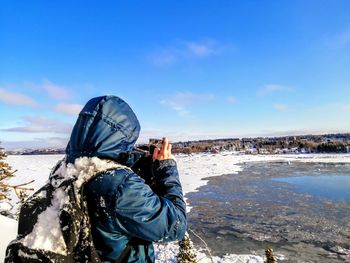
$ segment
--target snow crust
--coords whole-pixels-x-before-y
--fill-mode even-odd
[[[214,154],[176,155],[181,180],[185,194],[190,192],[197,191],[199,187],[207,183],[206,177],[217,176],[225,174],[236,174],[242,169],[240,165],[247,162],[299,162],[322,163],[350,163],[350,154],[310,154],[288,155],[241,155],[233,152],[226,152],[228,153]],[[58,160],[62,159],[64,155],[48,155],[46,156],[40,155],[26,156],[8,156],[7,160],[14,168],[18,170],[15,177],[11,179],[11,183],[19,183],[35,179],[33,186],[36,190],[44,184],[52,168]],[[0,226],[2,233],[0,240],[0,262],[3,262],[6,247],[9,242],[15,238],[17,230],[17,222],[0,215]],[[155,244],[156,262],[160,263],[171,262],[175,263],[178,250],[177,242],[163,244]],[[237,255],[232,254],[221,257],[213,257],[214,263],[260,263],[264,262],[263,256],[253,255]],[[212,262],[210,258],[203,252],[197,251],[198,258],[201,263]],[[85,167],[83,161],[80,166]]]

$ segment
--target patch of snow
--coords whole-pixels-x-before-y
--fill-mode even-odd
[[[5,254],[7,245],[16,237],[18,224],[17,221],[4,216],[0,215],[0,227],[1,231],[0,246],[0,262],[4,262]]]
[[[8,202],[3,200],[1,201],[0,202],[0,212],[7,212],[11,210],[12,209],[12,205]]]
[[[102,207],[106,208],[106,205],[105,200],[101,195],[100,200],[100,207]]]
[[[197,257],[197,261],[201,263],[264,263],[264,258],[260,256],[252,255],[240,255],[232,254],[224,255],[223,257],[219,257],[215,256],[211,258],[204,253],[199,251],[195,251]],[[176,257],[179,251],[179,247],[177,242],[168,242],[170,243],[159,244],[155,244],[155,249],[156,263],[177,263]]]
[[[35,196],[38,198],[45,198],[47,194],[47,192],[45,191],[41,191]]]
[[[59,188],[54,191],[52,204],[38,216],[38,221],[35,225],[32,232],[28,235],[22,240],[23,245],[33,249],[42,249],[47,251],[51,251],[56,253],[66,255],[66,247],[61,230],[59,219],[59,211],[68,200],[68,195],[61,189]]]
[[[38,256],[34,255],[30,255],[21,250],[19,250],[18,253],[19,256],[31,259],[38,259]]]

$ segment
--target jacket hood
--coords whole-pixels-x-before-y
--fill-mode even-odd
[[[118,160],[122,153],[130,152],[139,136],[140,128],[139,122],[135,114],[127,103],[118,97],[114,96],[103,96],[90,99],[80,113],[72,132],[66,151],[68,163],[74,163],[74,160],[80,157],[95,157]]]

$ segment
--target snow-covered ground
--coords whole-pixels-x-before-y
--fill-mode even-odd
[[[199,187],[206,184],[207,180],[202,179],[210,176],[217,176],[225,174],[234,174],[238,172],[242,169],[240,164],[248,162],[269,162],[273,161],[294,162],[346,163],[350,163],[350,154],[341,154],[333,155],[323,154],[277,155],[240,155],[230,152],[217,154],[177,155],[177,160],[184,193],[196,191]],[[11,183],[13,184],[32,180],[36,181],[31,185],[35,190],[45,183],[52,168],[64,155],[29,155],[27,156],[8,156],[7,160],[12,167],[17,170],[16,177],[12,179]],[[16,234],[16,221],[0,216],[0,225],[2,232],[0,240],[0,262],[3,261],[6,245],[8,241],[14,238]],[[178,251],[177,243],[168,243],[170,244],[156,246],[156,252],[157,262],[176,262],[175,257]],[[227,255],[222,258],[214,257],[214,262],[233,262],[259,263],[264,261],[262,256],[246,255]],[[202,262],[212,262],[211,259],[201,252],[197,252],[198,258]]]
[[[0,262],[4,262],[4,259],[6,248],[9,242],[15,238],[17,231],[17,222],[14,220],[1,215],[0,216],[0,227],[1,231],[0,246]]]

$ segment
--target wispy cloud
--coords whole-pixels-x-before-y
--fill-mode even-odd
[[[160,48],[154,51],[149,57],[152,63],[158,66],[168,66],[176,63],[183,60],[194,59],[200,59],[208,57],[214,55],[222,53],[225,48],[225,46],[221,44],[217,41],[212,39],[207,39],[200,41],[181,41],[171,46]]]
[[[341,109],[343,109],[345,111],[350,111],[350,103],[348,104],[344,104],[340,105]]]
[[[53,133],[68,134],[71,132],[72,126],[71,124],[66,122],[60,121],[56,119],[52,119],[45,116],[25,116],[22,118],[26,125],[9,128],[0,129],[2,131],[12,132],[35,133]]]
[[[0,101],[9,105],[19,106],[23,106],[32,107],[34,108],[38,106],[37,102],[36,102],[31,98],[21,93],[17,93],[11,92],[3,88],[0,88]]]
[[[260,96],[263,96],[274,93],[289,92],[293,91],[294,90],[290,87],[284,85],[276,84],[267,84],[259,90],[258,90],[257,94]]]
[[[215,96],[212,94],[185,92],[180,92],[171,97],[164,99],[160,101],[161,104],[169,107],[174,110],[181,116],[185,116],[190,114],[189,107],[211,101],[215,99]]]
[[[39,138],[35,138],[32,140],[9,141],[6,141],[6,140],[2,142],[2,145],[5,149],[10,150],[32,148],[45,148],[49,147],[58,148],[65,148],[68,142],[69,138],[67,137],[44,137]]]
[[[79,104],[71,104],[61,103],[57,105],[54,110],[57,112],[72,116],[77,116],[83,107],[83,105]]]
[[[71,92],[69,88],[65,86],[56,84],[46,79],[43,79],[41,86],[53,99],[60,100],[66,100],[71,98],[72,97]]]
[[[183,132],[164,130],[165,129],[145,128],[147,129],[142,129],[137,143],[148,143],[149,138],[161,138],[165,136],[165,135],[169,138],[170,142],[186,141],[191,140],[213,139],[222,138],[232,138],[232,134],[216,132],[218,133],[216,133],[192,131],[183,131]]]
[[[345,129],[339,129],[333,128],[335,129],[329,128],[303,128],[305,129],[301,129],[281,130],[278,131],[274,130],[263,130],[258,133],[257,133],[246,135],[248,137],[255,137],[259,136],[264,137],[277,136],[275,137],[284,136],[292,136],[307,135],[311,134],[316,135],[328,134],[337,133],[345,133],[349,131]]]
[[[235,96],[230,96],[226,98],[226,101],[231,104],[233,104],[237,103],[238,100],[237,99]]]
[[[221,50],[221,48],[217,42],[213,40],[208,40],[210,41],[198,42],[189,41],[191,42],[185,42],[184,46],[187,53],[192,56],[199,57],[206,57],[215,54],[219,53]]]
[[[274,105],[273,103],[273,108],[278,111],[286,111],[288,108],[286,104],[279,103],[275,103]]]
[[[52,98],[55,100],[61,101],[65,101],[71,99],[73,96],[73,88],[65,85],[58,84],[44,77],[41,81],[37,82],[26,81],[22,83],[22,85],[17,84],[16,86],[22,86],[22,88],[29,89],[37,93],[41,93],[41,96],[47,96],[48,98]]]
[[[350,30],[348,30],[339,33],[335,35],[329,39],[328,39],[327,43],[330,48],[343,48],[347,46],[350,46]]]
[[[350,111],[350,103],[331,103],[327,104],[323,104],[321,105],[308,108],[308,112],[309,111],[313,113],[318,113],[322,112],[323,113],[327,112],[340,111]]]

